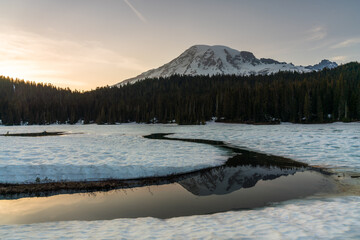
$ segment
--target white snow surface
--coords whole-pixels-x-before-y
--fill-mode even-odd
[[[5,182],[32,181],[36,176],[60,179],[83,178],[90,179],[108,177],[121,171],[122,176],[138,177],[147,174],[160,174],[222,164],[226,158],[225,153],[216,148],[206,145],[173,141],[142,139],[142,135],[161,132],[166,133],[176,133],[173,137],[221,140],[257,151],[289,157],[315,165],[325,165],[329,167],[360,172],[360,123],[341,123],[313,125],[284,124],[273,126],[259,126],[236,124],[210,123],[204,126],[151,125],[128,124],[112,126],[81,125],[27,126],[8,127],[0,126],[0,133],[15,132],[64,131],[83,134],[39,138],[0,137],[0,179]],[[347,196],[342,197],[313,198],[277,203],[271,206],[252,210],[237,211],[198,216],[182,217],[163,220],[153,218],[119,219],[104,221],[85,221],[53,222],[25,225],[0,225],[0,238],[9,239],[183,239],[360,239],[360,196]]]
[[[97,180],[113,178],[124,179],[153,176],[163,176],[174,173],[181,173],[223,164],[227,159],[227,153],[208,145],[175,141],[153,140],[142,138],[143,135],[159,132],[172,132],[176,126],[127,124],[108,126],[86,125],[21,126],[13,127],[0,127],[0,133],[30,132],[57,131],[65,131],[71,133],[83,133],[59,136],[33,137],[10,137],[0,136],[0,183],[19,183],[34,182],[38,178],[42,181],[68,181]]]
[[[80,221],[58,222],[24,225],[6,225],[0,226],[0,237],[6,239],[360,239],[360,233],[359,221],[360,217],[360,197],[344,197],[340,198],[318,199],[296,201],[291,201],[269,207],[253,210],[219,213],[211,215],[205,215],[175,218],[163,220],[153,218],[119,219],[107,221]]]
[[[204,126],[188,127],[192,130],[184,131],[168,137],[191,138],[196,138],[225,141],[230,144],[241,147],[260,152],[287,157],[307,163],[311,165],[320,165],[325,167],[360,171],[360,122],[355,123],[310,124],[295,124],[285,123],[278,125],[256,125],[234,124],[211,123]]]
[[[168,63],[158,68],[147,71],[135,77],[123,81],[115,85],[119,87],[128,83],[132,83],[149,78],[153,78],[168,77],[176,74],[181,75],[188,75],[192,76],[203,75],[207,75],[211,76],[216,75],[233,75],[246,76],[254,74],[255,75],[264,75],[276,73],[283,71],[298,72],[302,73],[321,70],[326,67],[329,68],[333,68],[337,66],[337,64],[324,59],[320,64],[306,67],[300,66],[296,66],[290,63],[276,61],[272,59],[257,59],[251,52],[243,51],[239,51],[225,46],[217,45],[213,46],[205,45],[194,45],[185,51],[179,56]]]
[[[71,133],[83,133],[60,136],[36,137],[0,137],[0,182],[14,183],[33,182],[38,178],[43,181],[80,180],[97,180],[113,178],[124,179],[152,176],[162,176],[174,173],[180,173],[223,164],[227,158],[228,154],[220,149],[208,145],[176,141],[156,140],[145,139],[141,136],[153,133],[176,133],[168,137],[192,138],[218,140],[241,147],[256,151],[287,157],[314,165],[320,165],[332,168],[350,170],[360,172],[360,123],[341,123],[314,125],[289,124],[257,126],[253,125],[210,123],[202,126],[153,125],[137,124],[109,125],[100,126],[94,125],[68,125],[0,127],[0,134],[8,131],[12,133],[19,132],[65,131]]]

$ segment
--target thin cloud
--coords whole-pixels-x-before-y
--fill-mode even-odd
[[[330,60],[338,62],[344,62],[349,58],[346,56],[335,56],[331,58],[330,59]]]
[[[145,17],[127,0],[124,0],[124,1],[137,16],[143,23],[147,23],[147,21]]]
[[[323,39],[327,36],[327,32],[325,28],[320,26],[312,28],[308,31],[308,35],[309,35],[307,39],[309,41],[318,41]]]
[[[120,81],[119,75],[125,72],[134,72],[143,71],[144,67],[139,64],[137,60],[130,57],[123,56],[116,52],[105,47],[100,42],[80,42],[50,38],[29,32],[12,30],[7,29],[7,31],[0,31],[0,75],[4,75],[33,81],[50,83],[63,86],[69,86],[86,88],[86,86],[102,85],[99,81]]]
[[[353,45],[358,44],[360,43],[360,37],[355,37],[357,38],[351,38],[341,42],[332,46],[331,48],[335,49],[338,48],[343,48],[348,47]]]

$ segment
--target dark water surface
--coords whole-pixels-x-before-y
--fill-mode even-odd
[[[18,199],[5,199],[9,196],[3,196],[3,200],[0,200],[0,224],[23,224],[54,221],[77,220],[109,220],[119,218],[154,217],[159,218],[166,218],[222,212],[233,210],[249,209],[266,206],[272,203],[293,199],[302,198],[313,195],[331,193],[337,190],[331,177],[304,164],[287,158],[258,153],[228,145],[224,142],[198,139],[169,139],[166,134],[153,134],[145,137],[157,140],[185,141],[211,145],[222,148],[230,153],[229,159],[223,166],[211,168],[175,176],[162,177],[149,180],[141,180],[143,185],[134,187],[122,187],[125,183],[118,185],[120,189],[87,193],[60,194],[64,189],[58,188],[60,192],[51,193],[49,197],[25,197],[30,194],[13,197]],[[74,192],[82,190],[78,189]]]
[[[239,166],[237,167],[222,167],[184,179],[175,183],[114,190],[105,192],[66,194],[44,197],[23,198],[12,200],[0,200],[0,224],[22,224],[42,222],[70,220],[102,220],[120,218],[150,217],[165,218],[212,213],[266,206],[272,202],[277,202],[296,198],[300,198],[322,192],[331,192],[335,188],[329,177],[316,171],[301,169],[281,169],[277,167],[263,167]]]

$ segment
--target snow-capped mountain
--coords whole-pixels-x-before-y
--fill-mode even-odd
[[[133,78],[127,79],[115,85],[120,86],[129,83],[133,83],[148,78],[168,77],[175,74],[184,75],[189,75],[193,76],[198,75],[205,75],[230,74],[246,76],[251,74],[258,75],[264,75],[274,73],[281,71],[306,72],[321,70],[326,67],[330,68],[337,67],[336,63],[324,60],[320,63],[313,66],[309,66],[305,67],[301,66],[295,66],[291,63],[281,62],[272,59],[262,58],[258,59],[250,52],[244,51],[240,51],[224,46],[217,45],[213,46],[203,45],[196,45],[189,48],[178,57],[166,64],[158,68],[147,71]]]
[[[325,68],[331,69],[336,67],[339,65],[335,62],[332,62],[328,60],[325,59],[323,60],[319,63],[312,66],[310,65],[305,68],[312,70],[317,71],[321,70]]]

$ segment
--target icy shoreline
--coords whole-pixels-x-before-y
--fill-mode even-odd
[[[192,171],[223,164],[227,158],[227,153],[219,149],[201,144],[172,141],[155,140],[143,139],[143,135],[154,133],[176,133],[170,137],[208,139],[221,141],[256,151],[290,158],[312,165],[319,165],[333,168],[336,172],[349,171],[360,172],[360,123],[343,123],[311,125],[288,124],[259,126],[240,124],[211,123],[201,126],[195,126],[127,124],[119,125],[68,125],[0,127],[0,133],[38,132],[49,131],[63,131],[71,133],[84,133],[59,136],[54,136],[35,138],[0,137],[0,183],[27,183],[39,181],[67,181],[100,180],[112,178],[118,178],[122,179],[166,175]]]
[[[105,221],[75,221],[55,222],[25,225],[0,225],[0,236],[6,239],[22,239],[26,238],[41,239],[116,239],[120,237],[124,239],[146,239],[151,238],[174,239],[237,239],[241,238],[262,239],[358,239],[360,235],[359,221],[360,211],[360,197],[341,197],[343,198],[313,199],[290,201],[269,207],[257,209],[197,216],[183,217],[161,220],[153,218],[120,219]]]
[[[291,158],[313,165],[329,166],[337,171],[349,171],[360,172],[360,123],[308,125],[286,124],[267,126],[258,126],[239,124],[225,124],[216,123],[203,126],[149,125],[132,124],[109,126],[60,125],[52,126],[0,127],[0,131],[20,132],[63,131],[85,133],[80,135],[41,138],[37,139],[0,138],[0,173],[4,181],[8,181],[18,176],[24,180],[24,176],[33,181],[35,177],[45,178],[40,172],[53,171],[54,176],[63,176],[70,177],[86,174],[87,179],[112,174],[102,169],[107,169],[116,171],[127,168],[127,172],[137,176],[142,172],[138,169],[155,170],[178,167],[189,168],[221,165],[227,158],[226,153],[214,147],[191,143],[145,140],[141,136],[152,133],[175,133],[174,137],[185,138],[196,138],[217,140],[258,151]],[[165,238],[187,239],[192,238],[216,239],[232,238],[303,239],[360,238],[360,197],[355,196],[321,199],[306,199],[287,202],[270,207],[245,211],[220,213],[211,215],[184,217],[162,220],[153,218],[119,219],[108,221],[96,221],[86,222],[82,221],[60,222],[26,225],[0,225],[0,236],[10,239],[34,238],[38,239],[59,238],[92,238],[97,239],[122,237],[126,239]],[[15,166],[13,172],[8,166]],[[81,166],[86,166],[80,172]]]
[[[129,179],[143,177],[162,176],[192,171],[223,164],[227,159],[227,153],[219,149],[201,144],[181,142],[173,142],[152,140],[143,138],[142,135],[153,131],[162,130],[157,127],[150,129],[145,127],[139,129],[133,125],[128,125],[124,127],[117,126],[50,126],[45,129],[50,132],[62,129],[71,133],[81,132],[84,134],[73,134],[60,136],[38,137],[0,137],[0,183],[24,183],[66,181],[92,181],[108,179]],[[25,127],[11,127],[4,129],[13,132],[40,132],[41,126],[29,126]]]
[[[360,172],[360,122],[348,123],[337,123],[327,124],[297,124],[285,123],[278,125],[255,125],[214,123],[194,128],[190,131],[179,132],[169,137],[190,138],[202,138],[223,141],[238,146],[244,147],[254,151],[286,157],[312,165],[318,165],[331,168],[336,168],[341,172],[343,167],[348,170],[354,170]]]

